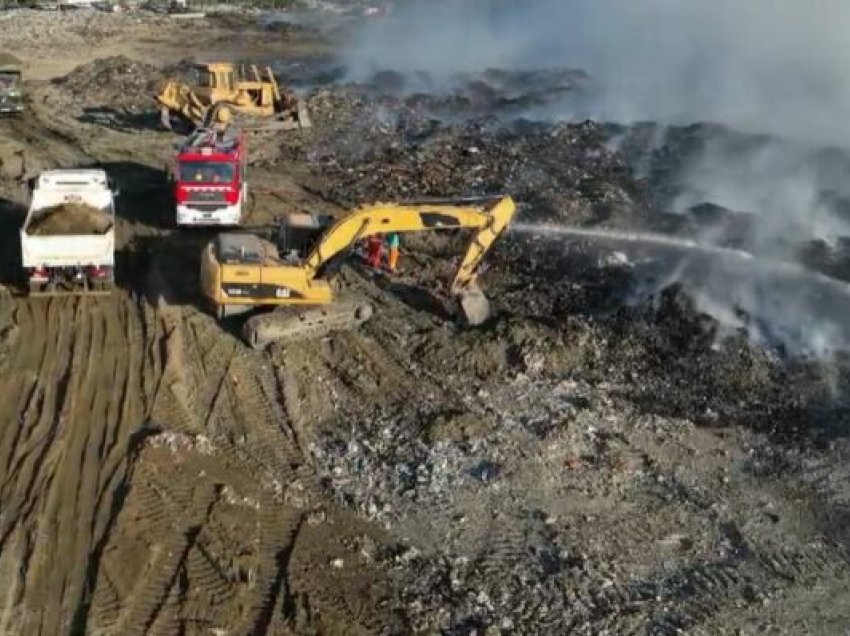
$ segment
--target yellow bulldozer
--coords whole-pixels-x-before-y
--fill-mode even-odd
[[[373,312],[372,305],[361,299],[340,299],[335,296],[330,279],[340,262],[362,239],[379,234],[470,228],[474,230],[465,252],[448,286],[451,307],[471,325],[479,325],[490,316],[489,302],[477,284],[477,269],[486,254],[511,221],[515,213],[515,203],[509,196],[445,201],[424,201],[399,204],[374,204],[355,209],[336,217],[321,217],[311,214],[294,214],[281,219],[276,240],[272,242],[253,233],[224,232],[209,243],[202,254],[200,278],[201,291],[220,319],[256,308],[269,308],[273,311],[257,313],[244,322],[243,335],[252,348],[261,348],[273,341],[315,337],[330,331],[352,329],[370,318]]]
[[[311,128],[311,123],[306,106],[294,93],[281,89],[270,67],[259,68],[255,65],[237,65],[222,62],[195,65],[194,69],[196,76],[196,85],[190,85],[174,78],[168,78],[158,81],[153,89],[155,102],[159,105],[163,125],[171,130],[174,117],[196,127],[211,124],[222,106],[232,111],[241,127],[250,130],[290,130]]]

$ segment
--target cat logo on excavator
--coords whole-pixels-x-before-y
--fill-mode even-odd
[[[306,107],[292,92],[281,89],[270,67],[259,68],[255,65],[239,66],[229,63],[209,63],[195,66],[197,83],[193,86],[172,78],[160,80],[154,87],[154,98],[160,107],[163,125],[172,128],[172,118],[177,117],[195,126],[210,125],[224,106],[238,117],[255,121],[239,121],[241,128],[257,130],[289,130],[310,128],[311,124]]]

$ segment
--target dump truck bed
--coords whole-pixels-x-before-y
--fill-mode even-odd
[[[106,266],[112,267],[114,263],[114,231],[115,213],[113,193],[108,187],[105,174],[101,171],[51,171],[40,176],[38,185],[33,191],[28,213],[20,232],[22,264],[25,268],[45,267]]]

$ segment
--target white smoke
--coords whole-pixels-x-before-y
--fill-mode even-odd
[[[491,68],[526,69],[565,66],[581,68],[595,78],[593,100],[587,106],[598,119],[621,122],[648,121],[675,123],[712,121],[744,130],[839,145],[850,144],[850,72],[850,48],[845,44],[850,25],[850,4],[840,0],[804,3],[793,0],[714,0],[707,2],[672,0],[529,0],[521,2],[502,0],[416,0],[400,5],[389,20],[374,22],[360,33],[344,56],[354,78],[363,79],[375,71],[426,72],[435,80],[449,80],[454,74]]]
[[[672,211],[683,213],[706,202],[734,211],[757,215],[759,230],[747,247],[762,254],[792,257],[803,240],[819,240],[832,244],[836,237],[848,233],[847,221],[836,210],[836,200],[850,198],[850,182],[845,178],[833,179],[820,151],[774,139],[744,145],[719,137],[708,138],[706,146],[685,168],[680,179],[685,188],[672,202]]]
[[[850,180],[838,170],[848,163],[830,164],[824,148],[850,149],[850,4],[845,0],[746,0],[685,1],[681,0],[525,0],[400,0],[391,18],[373,23],[358,34],[345,56],[353,79],[365,79],[380,69],[427,76],[431,86],[449,85],[457,74],[493,69],[577,68],[589,73],[588,86],[536,115],[566,120],[587,118],[624,123],[651,121],[663,126],[710,122],[741,133],[767,136],[749,148],[720,139],[710,140],[696,157],[690,157],[679,179],[680,192],[670,206],[683,213],[696,204],[709,203],[755,216],[757,231],[745,248],[772,258],[792,259],[804,241],[818,238],[830,244],[850,230],[825,197],[827,192],[850,201]],[[777,313],[782,307],[782,325],[773,330],[794,347],[820,352],[850,344],[839,341],[832,324],[819,323],[802,285],[769,285],[755,267],[749,274],[719,275],[703,288],[695,277],[684,279],[706,310],[719,317],[734,314],[731,303],[754,314],[756,322],[777,323]]]

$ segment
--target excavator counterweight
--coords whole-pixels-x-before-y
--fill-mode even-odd
[[[358,300],[336,300],[328,277],[334,265],[361,240],[377,234],[406,233],[468,228],[474,231],[457,268],[447,287],[457,310],[469,325],[481,325],[490,315],[489,302],[477,283],[477,272],[481,261],[509,224],[515,213],[515,203],[509,196],[447,201],[427,201],[400,203],[377,203],[352,210],[337,217],[318,217],[314,215],[292,215],[281,221],[276,243],[253,234],[227,233],[220,235],[206,247],[202,259],[200,280],[203,293],[221,317],[258,307],[301,308],[297,311],[264,313],[254,316],[246,322],[244,334],[250,345],[260,348],[272,340],[314,337],[328,331],[354,328],[372,316],[371,306]]]

